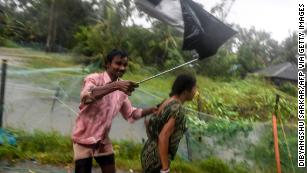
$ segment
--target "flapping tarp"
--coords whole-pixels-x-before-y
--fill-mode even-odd
[[[195,50],[199,53],[199,58],[202,59],[214,55],[217,51],[220,46],[237,32],[209,13],[199,4],[191,0],[135,0],[137,7],[149,15],[168,24],[177,28],[178,30],[183,32],[183,50]]]

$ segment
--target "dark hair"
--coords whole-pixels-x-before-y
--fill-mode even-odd
[[[107,56],[105,61],[105,65],[112,62],[112,61],[115,56],[120,56],[121,58],[128,57],[128,53],[126,51],[115,49],[114,49],[110,52],[109,52]]]
[[[196,78],[193,76],[186,74],[180,74],[182,75],[178,75],[173,84],[171,92],[169,95],[170,96],[179,95],[185,91],[191,91],[192,89],[196,84]]]

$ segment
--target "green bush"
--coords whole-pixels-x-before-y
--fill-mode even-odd
[[[140,64],[132,62],[133,61],[129,61],[129,71],[133,72],[137,72],[136,73],[140,71],[142,68]]]
[[[250,172],[248,167],[243,164],[235,164],[235,165],[231,167],[220,159],[218,158],[212,157],[208,159],[200,162],[200,167],[202,171],[210,173],[246,173]]]
[[[244,164],[237,164],[239,165],[235,165],[233,168],[233,172],[236,173],[249,173],[250,172],[248,167]]]
[[[182,160],[177,159],[171,163],[171,172],[182,173],[207,173],[206,171],[202,170],[196,165],[192,163],[182,161]]]
[[[0,46],[6,47],[15,48],[19,47],[16,43],[10,40],[0,36]]]
[[[48,133],[37,131],[31,134],[18,130],[11,130],[16,138],[17,142],[17,146],[3,145],[0,149],[0,158],[4,160],[4,158],[9,160],[16,159],[22,159],[20,160],[29,159],[34,159],[40,161],[41,163],[58,164],[67,164],[72,162],[72,147],[71,140],[67,137],[63,136],[56,132]]]
[[[279,87],[279,91],[280,90],[292,96],[296,97],[297,95],[297,86],[296,86],[293,84],[289,82],[286,82],[280,85],[282,86]]]
[[[122,159],[133,160],[138,160],[140,159],[140,155],[142,147],[142,145],[141,144],[129,141],[121,141],[119,142],[113,142],[115,153],[116,155]]]
[[[226,163],[219,159],[214,157],[208,159],[204,161],[203,160],[200,164],[200,167],[201,169],[209,172],[210,173],[233,173],[230,168]]]
[[[24,158],[24,155],[22,151],[18,150],[18,148],[14,146],[8,145],[1,145],[0,148],[0,159],[5,159],[12,160],[20,158]]]

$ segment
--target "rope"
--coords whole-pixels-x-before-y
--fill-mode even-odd
[[[49,89],[38,87],[33,87],[21,84],[11,83],[13,82],[7,82],[7,84],[15,87],[16,88],[21,89],[34,91],[39,92],[39,89],[42,93],[44,91],[46,93],[53,93],[56,91],[54,90]]]
[[[59,97],[54,96],[52,97],[61,103],[61,104],[67,108],[76,115],[79,113],[74,110],[68,105],[58,98]]]
[[[151,96],[161,100],[162,99],[164,99],[162,97],[155,95],[149,92],[139,88],[136,88],[137,91],[140,91]]]
[[[81,78],[85,76],[82,74],[74,74],[64,73],[64,71],[73,72],[75,72],[76,71],[68,68],[52,68],[55,71],[48,71],[48,69],[52,69],[51,68],[47,68],[39,69],[31,67],[27,67],[23,66],[15,65],[11,63],[8,63],[8,68],[9,66],[11,67],[24,68],[20,70],[8,70],[8,75],[23,75],[23,77],[28,70],[28,74],[32,75],[33,74],[40,74],[45,72],[46,73],[55,73],[60,74],[64,76],[69,76],[79,78]],[[78,67],[80,71],[82,71],[82,67],[76,66],[72,68],[74,68],[78,69]],[[16,55],[14,56],[18,56],[20,55]],[[12,55],[7,55],[10,56]],[[24,56],[23,54],[22,56]]]
[[[34,87],[30,87],[25,85],[19,84],[7,83],[10,85],[12,85],[19,89],[23,89],[33,91],[37,91],[39,90],[44,91],[50,93],[54,93],[55,91],[56,90],[45,89],[47,88]],[[53,96],[50,98],[56,99],[58,101],[72,112],[75,114],[79,114],[74,110],[69,106],[70,105],[65,104],[65,102],[61,100],[59,100],[61,99],[55,96]],[[64,91],[64,90],[61,86],[60,89]]]
[[[294,165],[293,162],[291,153],[289,147],[287,138],[284,128],[282,119],[281,119],[279,115],[278,118],[280,122],[282,130],[283,136],[285,140],[286,145],[288,153],[288,156],[291,162],[291,165],[293,173],[295,173]]]
[[[185,106],[182,107],[187,110],[201,115],[209,117],[215,119],[223,119],[223,118],[209,114],[202,112],[197,111],[192,109]],[[234,121],[230,119],[229,119],[227,120]]]

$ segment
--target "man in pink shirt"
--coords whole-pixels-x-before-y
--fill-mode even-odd
[[[155,111],[155,107],[144,109],[133,108],[128,98],[137,86],[137,84],[131,81],[119,80],[125,72],[128,65],[128,55],[124,51],[114,50],[107,55],[105,66],[106,64],[106,72],[91,74],[85,77],[81,93],[80,111],[78,116],[72,133],[73,147],[74,151],[75,169],[75,173],[90,173],[92,166],[92,158],[94,157],[96,161],[99,165],[103,173],[115,173],[115,162],[112,144],[109,138],[109,134],[113,118],[120,112],[128,122],[132,122]]]

